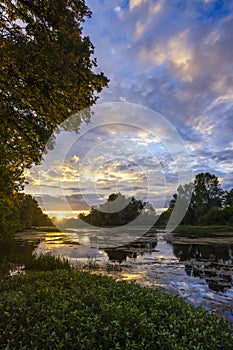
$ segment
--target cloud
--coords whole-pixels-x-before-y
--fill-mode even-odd
[[[117,14],[119,18],[122,18],[124,14],[124,12],[120,6],[116,6],[114,9],[114,10]]]
[[[149,47],[143,46],[139,53],[139,59],[143,61],[151,61],[151,64],[158,66],[162,65],[166,65],[171,69],[173,74],[182,80],[190,82],[193,80],[193,76],[196,72],[193,60],[193,51],[188,43],[189,32],[187,29],[171,37],[167,42],[159,43],[160,44],[155,43],[155,46]]]
[[[122,124],[114,124],[114,128],[109,125],[104,125],[103,130],[99,127],[94,130],[95,137],[92,137],[93,130],[90,131],[91,135],[86,134],[81,143],[73,144],[71,149],[66,155],[65,163],[59,159],[60,153],[57,154],[57,157],[51,158],[48,164],[44,163],[39,168],[40,177],[38,183],[35,182],[36,175],[34,172],[34,191],[37,195],[41,191],[41,197],[47,210],[54,210],[55,205],[60,209],[68,204],[75,210],[80,210],[80,205],[85,202],[90,207],[98,202],[102,197],[102,201],[113,192],[121,192],[127,195],[145,199],[150,196],[152,204],[156,203],[160,207],[164,205],[163,201],[165,190],[165,183],[169,183],[171,176],[176,169],[170,155],[160,142],[151,134],[147,131],[133,126],[125,126]],[[88,140],[89,149],[85,155],[82,150],[88,145],[84,140]],[[95,140],[101,138],[100,147],[97,147]],[[64,141],[66,138],[61,134],[57,135]],[[62,148],[58,139],[59,150]],[[79,199],[83,196],[83,202]],[[178,184],[173,189],[174,192]],[[75,202],[78,197],[79,201]]]
[[[74,163],[78,163],[80,159],[77,155],[74,155],[73,158]]]
[[[97,72],[101,70],[110,78],[109,88],[103,91],[98,103],[112,101],[127,101],[148,107],[161,113],[174,127],[183,139],[191,158],[194,174],[204,171],[214,173],[222,179],[222,183],[228,188],[233,185],[232,152],[233,118],[233,47],[232,43],[233,21],[233,1],[199,0],[195,1],[175,0],[148,1],[144,0],[119,0],[117,4],[106,0],[89,0],[94,16],[84,24],[84,33],[90,36],[95,48],[98,65]],[[94,177],[102,196],[117,186],[123,191],[134,189],[139,196],[143,195],[146,184],[142,176],[143,171],[149,179],[158,176],[158,181],[152,181],[151,192],[155,197],[162,193],[159,183],[167,182],[167,196],[171,196],[177,183],[176,165],[169,154],[155,136],[156,131],[158,136],[163,134],[156,120],[150,119],[151,130],[143,130],[126,127],[122,118],[122,124],[114,125],[97,128],[77,138],[68,152],[63,171],[64,190],[67,196],[72,196],[77,189],[74,184],[80,182],[81,189],[90,200],[100,200],[96,196],[92,197],[88,183]],[[59,160],[50,171],[42,169],[43,190],[46,195],[50,184],[54,198],[58,198],[62,194],[57,192],[56,185],[60,177]],[[38,170],[30,169],[30,190],[34,189],[38,194]],[[62,145],[66,139],[65,133],[59,145],[62,154]],[[93,119],[101,121],[101,116],[94,114]],[[88,155],[90,148],[92,152]]]
[[[137,7],[141,5],[146,3],[146,0],[129,0],[129,7],[130,11],[131,11]]]

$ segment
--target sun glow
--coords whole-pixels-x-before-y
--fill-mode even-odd
[[[59,211],[53,210],[55,211],[45,211],[44,213],[48,215],[51,218],[55,218],[60,221],[64,219],[75,218],[81,213],[87,214],[90,211],[85,210],[69,211]]]

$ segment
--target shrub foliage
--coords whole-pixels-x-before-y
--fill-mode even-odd
[[[172,297],[150,289],[140,287],[133,283],[118,282],[108,277],[93,275],[83,272],[59,270],[51,272],[40,272],[28,273],[22,276],[6,277],[1,278],[0,306],[1,310],[0,329],[0,349],[18,350],[25,349],[86,349],[107,349],[162,349],[166,350],[185,349],[232,349],[233,336],[225,321],[199,308],[195,308],[183,302],[177,297]]]

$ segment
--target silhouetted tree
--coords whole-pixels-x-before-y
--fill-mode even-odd
[[[224,190],[222,189],[218,179],[215,175],[214,175],[207,172],[196,175],[193,184],[178,185],[177,192],[173,196],[173,198],[170,202],[169,207],[166,211],[162,213],[157,223],[159,225],[166,225],[176,204],[179,203],[178,199],[184,198],[188,195],[190,199],[190,191],[193,190],[190,203],[185,215],[181,223],[194,225],[192,224],[210,225],[217,224],[221,225],[228,224],[233,225],[233,211],[230,206],[231,203],[233,191],[226,194]],[[223,207],[225,202],[225,208]]]
[[[23,227],[23,228],[27,229],[33,226],[51,226],[53,225],[51,221],[47,215],[43,213],[41,209],[38,205],[38,202],[32,196],[28,194],[24,195],[25,194],[20,194],[21,205],[20,210],[20,221]]]
[[[133,197],[127,197],[119,193],[112,193],[108,198],[106,202],[98,207],[98,206],[92,207],[88,215],[80,214],[79,218],[88,223],[94,226],[106,227],[117,226],[121,226],[129,223],[135,219],[141,214],[143,214],[145,219],[146,217],[150,220],[150,216],[155,216],[155,212],[153,207],[146,202],[142,202],[141,200],[137,200]]]

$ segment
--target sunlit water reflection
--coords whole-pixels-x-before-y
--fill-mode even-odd
[[[225,242],[222,244],[200,244],[196,243],[192,244],[182,243],[184,244],[170,243],[166,242],[166,234],[162,232],[148,234],[148,236],[133,240],[133,232],[126,233],[125,244],[121,236],[118,241],[115,237],[115,243],[118,247],[108,247],[106,240],[102,239],[97,242],[95,229],[79,229],[78,233],[74,230],[64,233],[47,232],[47,233],[23,233],[18,235],[18,241],[40,241],[34,252],[37,253],[51,252],[53,254],[68,258],[72,264],[85,264],[93,258],[97,264],[105,264],[111,261],[120,263],[131,267],[123,276],[125,279],[138,281],[140,284],[152,287],[161,287],[173,294],[177,294],[187,301],[195,305],[200,305],[210,310],[219,312],[225,316],[229,321],[233,322],[233,244]],[[104,228],[103,233],[108,230]],[[132,242],[128,243],[131,237]]]

